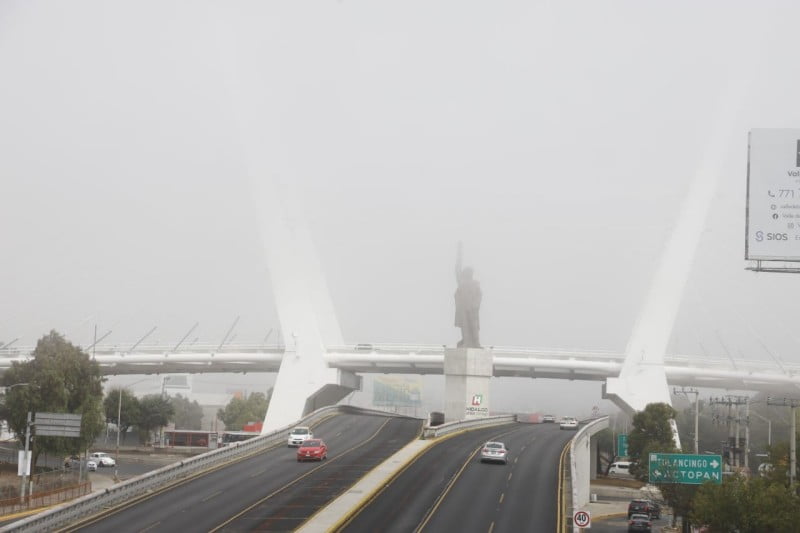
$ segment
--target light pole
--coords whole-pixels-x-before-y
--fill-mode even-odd
[[[32,412],[28,409],[25,430],[24,454],[22,459],[25,464],[21,466],[22,475],[20,493],[21,504],[25,502],[29,465],[30,465],[29,456],[30,434],[30,429],[32,425]],[[16,383],[5,387],[5,393],[14,388],[24,386],[38,387],[39,386],[33,383],[23,382],[21,383]]]
[[[679,390],[673,387],[674,394],[684,393],[688,399],[689,394],[695,394],[694,407],[694,454],[699,454],[699,437],[698,433],[699,427],[699,392],[697,389],[683,387]]]
[[[771,420],[765,417],[754,411],[751,411],[750,414],[752,414],[756,416],[763,421],[767,422],[768,426],[768,446],[771,447]]]
[[[121,412],[122,398],[123,386],[119,386],[118,405],[117,430],[116,442],[115,465],[114,477],[118,480],[118,470],[119,456],[120,444],[121,422]],[[148,378],[144,378],[127,385],[125,387],[129,387],[150,379],[149,376]]]

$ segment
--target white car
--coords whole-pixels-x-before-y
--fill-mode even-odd
[[[631,477],[630,468],[632,463],[629,461],[616,461],[611,464],[608,471],[608,476],[626,476]]]
[[[290,432],[288,438],[287,445],[291,447],[299,447],[305,440],[310,439],[314,437],[313,433],[309,427],[301,426],[293,428]]]
[[[556,419],[557,418],[553,415],[547,414],[542,417],[542,423],[555,423]]]
[[[82,468],[88,471],[96,471],[98,467],[97,462],[91,459],[85,461],[76,455],[72,455],[74,456],[67,457],[64,464],[65,468],[75,468],[77,469]]]
[[[115,459],[108,454],[104,452],[94,452],[89,455],[89,459],[95,462],[98,466],[103,467],[111,467],[116,466]]]
[[[560,423],[560,429],[564,430],[565,429],[569,430],[570,429],[578,429],[578,421],[573,417],[563,417]]]

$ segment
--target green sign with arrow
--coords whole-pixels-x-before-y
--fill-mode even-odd
[[[627,457],[628,453],[628,434],[618,434],[617,437],[617,456],[622,457]]]
[[[653,453],[649,454],[649,483],[701,484],[708,481],[715,483],[722,483],[722,457],[717,455],[674,454]]]

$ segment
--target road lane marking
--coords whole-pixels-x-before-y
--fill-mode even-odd
[[[159,521],[143,529],[139,530],[139,533],[143,533],[151,530],[157,526],[162,522],[160,521]]]
[[[484,446],[481,443],[465,461],[457,472],[453,476],[427,513],[419,524],[414,530],[415,533],[422,532],[430,521],[450,491],[467,467],[474,459]],[[499,440],[499,438],[512,432],[520,428],[513,428],[494,436],[488,440],[493,441]]]
[[[201,502],[205,502],[213,498],[222,493],[222,491],[221,490],[211,494],[205,498],[201,500]]]
[[[255,472],[249,476],[251,478],[260,476],[268,471],[267,470],[266,468]]]
[[[494,527],[494,523],[493,521],[490,525],[489,530],[488,528],[488,533],[492,533]]]
[[[205,476],[228,467],[234,464],[247,461],[255,457],[283,447],[286,441],[278,441],[262,448],[258,448],[249,453],[244,454],[226,462],[217,463],[203,470],[197,471],[175,481],[169,481],[149,491],[135,495],[124,503],[108,508],[103,508],[99,512],[84,519],[73,523],[61,531],[74,531],[100,522],[109,517],[120,513],[145,501],[152,499],[161,494],[193,482]],[[312,429],[339,415],[332,414],[324,417],[313,423]],[[39,512],[44,509],[39,509],[34,512]]]
[[[500,503],[502,504],[504,499],[504,493],[502,493],[500,497],[499,502]]]
[[[513,473],[509,473],[508,477],[508,481],[510,481],[513,475]]]
[[[320,461],[319,466],[315,467],[304,474],[287,483],[249,506],[243,510],[232,516],[217,526],[211,529],[209,533],[214,533],[224,528],[236,520],[268,500],[291,487],[297,485],[300,481],[309,476],[324,466],[333,462],[360,448],[377,437],[386,425],[393,419],[388,417],[387,420],[368,438],[355,445],[349,449],[337,454],[337,456],[325,461]]]

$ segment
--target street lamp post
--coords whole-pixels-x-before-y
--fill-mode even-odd
[[[771,420],[766,417],[765,417],[754,411],[751,411],[750,414],[752,414],[756,416],[760,419],[768,423],[768,446],[771,447]]]
[[[32,425],[32,412],[29,410],[27,414],[25,433],[24,453],[23,460],[25,464],[21,466],[22,474],[20,493],[21,503],[25,503],[29,464],[30,433],[30,429]],[[24,382],[20,383],[16,383],[5,387],[5,392],[16,387],[26,386],[39,387],[33,383]]]
[[[116,443],[115,464],[115,478],[119,477],[118,476],[118,472],[119,452],[120,444],[121,422],[121,413],[122,391],[122,387],[120,387],[119,390],[118,408],[117,429]]]
[[[115,479],[118,479],[118,472],[119,456],[120,444],[121,422],[121,411],[122,397],[123,387],[119,386],[118,405],[117,430],[116,444],[115,463],[115,470],[114,475]],[[144,378],[134,382],[126,386],[132,386],[149,379],[149,378]]]

